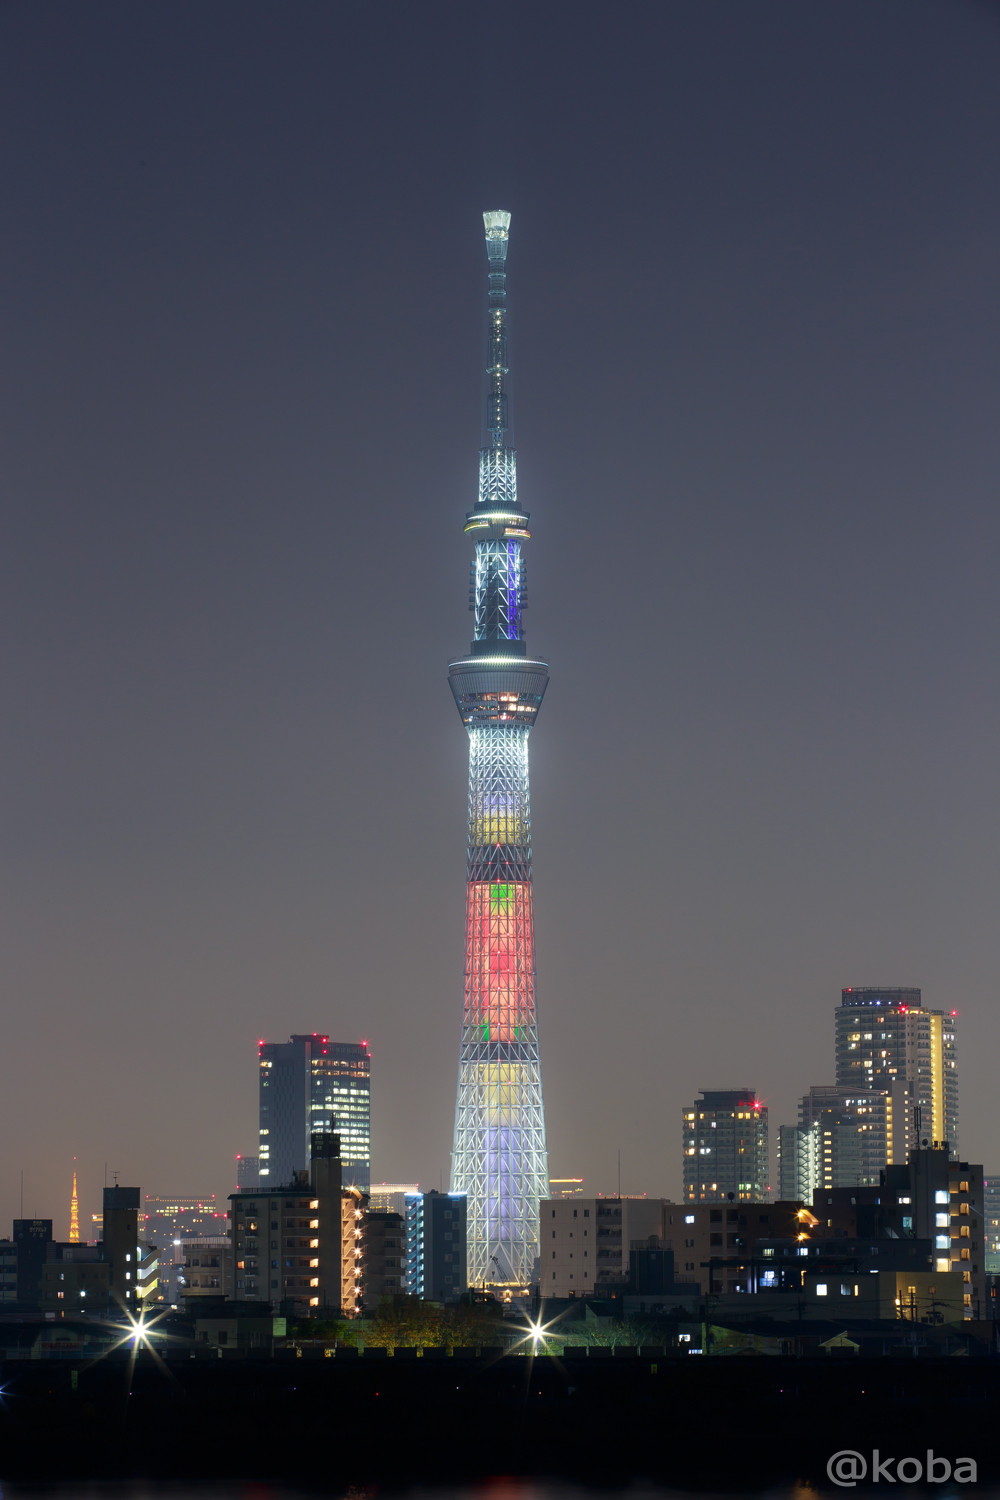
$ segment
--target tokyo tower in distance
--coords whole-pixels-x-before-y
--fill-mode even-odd
[[[546,663],[528,657],[523,628],[525,589],[522,543],[530,537],[527,514],[517,505],[516,454],[510,446],[508,424],[505,267],[511,214],[494,210],[483,214],[489,271],[486,432],[481,454],[478,502],[466,517],[465,531],[476,545],[469,588],[475,627],[469,655],[450,663],[449,682],[470,741],[464,1009],[452,1168],[452,1192],[467,1194],[469,1284],[526,1289],[532,1280],[539,1251],[539,1199],[548,1196],[547,1161],[534,990],[535,973],[528,760],[528,741],[549,677]]]

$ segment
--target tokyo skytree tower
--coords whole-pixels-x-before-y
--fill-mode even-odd
[[[530,537],[527,514],[517,505],[516,456],[508,441],[505,267],[511,214],[492,210],[483,214],[489,270],[486,432],[480,458],[479,498],[464,527],[476,545],[469,588],[475,627],[469,655],[450,663],[449,683],[469,735],[470,752],[464,1008],[452,1167],[452,1191],[467,1194],[469,1283],[528,1287],[539,1251],[539,1199],[548,1196],[547,1160],[534,991],[535,979],[528,757],[528,741],[548,680],[547,664],[527,656],[523,625],[525,585],[522,543]]]

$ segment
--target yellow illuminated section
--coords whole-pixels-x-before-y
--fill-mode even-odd
[[[495,805],[480,813],[474,814],[470,822],[470,842],[474,845],[492,844],[506,846],[523,844],[527,838],[527,827],[522,815],[500,805]]]
[[[529,882],[471,882],[467,887],[466,1023],[480,1030],[481,1041],[516,1041],[526,1039],[526,1027],[534,1022],[534,979],[532,890]]]
[[[517,1063],[477,1063],[471,1076],[488,1104],[491,1128],[517,1127],[523,1113],[523,1092],[527,1078],[526,1065]]]

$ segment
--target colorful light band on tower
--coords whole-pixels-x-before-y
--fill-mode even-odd
[[[486,427],[477,506],[466,516],[465,530],[476,542],[469,594],[475,629],[469,655],[451,663],[449,681],[470,740],[464,1006],[452,1170],[452,1191],[467,1194],[469,1283],[526,1288],[535,1275],[539,1246],[538,1201],[549,1193],[535,1000],[535,972],[528,741],[548,680],[547,664],[527,657],[523,624],[525,588],[522,542],[529,538],[528,517],[517,504],[516,454],[508,445],[508,399],[506,389],[506,261],[510,214],[497,210],[484,214],[489,271]]]

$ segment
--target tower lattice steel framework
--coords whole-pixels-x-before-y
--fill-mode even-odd
[[[469,588],[475,629],[469,655],[450,664],[449,681],[470,741],[465,987],[451,1190],[467,1193],[469,1281],[525,1287],[531,1282],[539,1247],[539,1199],[549,1194],[536,1010],[528,755],[528,740],[549,678],[546,663],[527,657],[522,618],[525,596],[522,542],[530,537],[527,514],[517,505],[516,454],[509,444],[508,425],[505,268],[511,214],[493,210],[484,214],[489,280],[486,440],[480,456],[479,498],[464,527],[476,544]]]

